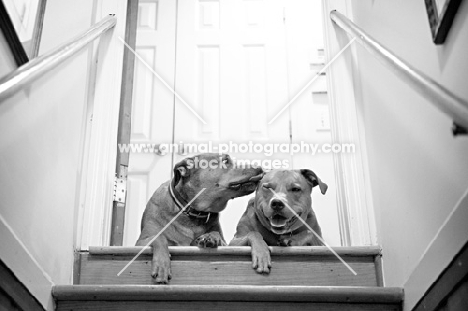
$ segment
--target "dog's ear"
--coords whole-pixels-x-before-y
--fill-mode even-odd
[[[193,167],[193,160],[190,158],[186,158],[179,162],[174,166],[174,182],[175,186],[181,179],[186,177],[190,175],[191,168]]]
[[[322,182],[320,178],[312,171],[308,169],[301,169],[300,172],[305,178],[306,179],[308,183],[312,185],[312,188],[318,185],[322,194],[325,194],[328,188],[328,186],[326,183]]]

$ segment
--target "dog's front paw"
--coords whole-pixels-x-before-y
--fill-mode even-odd
[[[270,250],[267,245],[264,241],[260,242],[252,245],[252,268],[255,269],[257,273],[263,273],[268,274],[270,273],[271,265],[271,261]]]
[[[170,259],[168,257],[164,256],[160,256],[156,257],[153,257],[152,264],[152,270],[151,275],[156,283],[159,284],[168,284],[170,279],[172,278],[171,271]]]
[[[219,246],[225,246],[227,245],[223,238],[222,237],[219,232],[210,232],[204,234],[200,236],[195,240],[193,244],[194,244],[201,248],[215,248]]]

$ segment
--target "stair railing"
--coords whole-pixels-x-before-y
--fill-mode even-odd
[[[95,24],[86,31],[73,39],[61,45],[55,49],[41,56],[39,56],[15,70],[0,79],[0,102],[9,97],[26,86],[31,82],[42,76],[79,52],[90,43],[115,26],[117,19],[113,16],[107,16],[99,22]]]
[[[452,118],[454,122],[453,135],[461,134],[465,134],[468,127],[468,101],[462,99],[442,85],[396,56],[393,52],[386,48],[342,14],[335,10],[330,12],[330,18],[335,24],[352,36],[371,54],[384,64],[403,80],[410,84],[413,88],[432,103],[440,110]]]

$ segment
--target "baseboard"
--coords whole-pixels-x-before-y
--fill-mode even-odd
[[[456,205],[432,241],[427,248],[417,265],[404,285],[405,295],[404,310],[413,310],[421,299],[442,275],[443,271],[453,262],[455,256],[459,254],[468,241],[468,232],[467,228],[468,218],[468,190]]]
[[[50,277],[43,269],[16,235],[0,214],[0,259],[7,268],[13,272],[15,279],[26,288],[31,295],[40,303],[43,309],[54,310],[54,302],[51,293],[53,285],[54,285]]]

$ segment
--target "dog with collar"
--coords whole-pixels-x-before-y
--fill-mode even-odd
[[[269,273],[271,268],[271,262],[269,246],[315,246],[324,245],[316,235],[321,236],[321,229],[312,207],[311,193],[314,186],[319,186],[321,193],[325,194],[328,187],[313,171],[306,169],[299,170],[274,170],[265,174],[257,187],[256,194],[249,202],[246,210],[238,223],[234,239],[230,242],[230,246],[251,246],[252,266],[258,273]],[[298,217],[300,217],[315,233],[311,232]]]
[[[162,184],[154,193],[148,202],[142,218],[141,227],[141,233],[136,245],[140,246],[151,245],[153,249],[153,255],[151,273],[156,283],[167,284],[171,278],[170,257],[168,246],[184,246],[195,245],[201,247],[214,247],[226,245],[219,222],[219,213],[224,210],[229,200],[238,197],[244,196],[254,192],[259,181],[263,175],[262,168],[236,168],[229,155],[209,154],[201,154],[193,157],[184,159],[175,165],[173,179]]]

